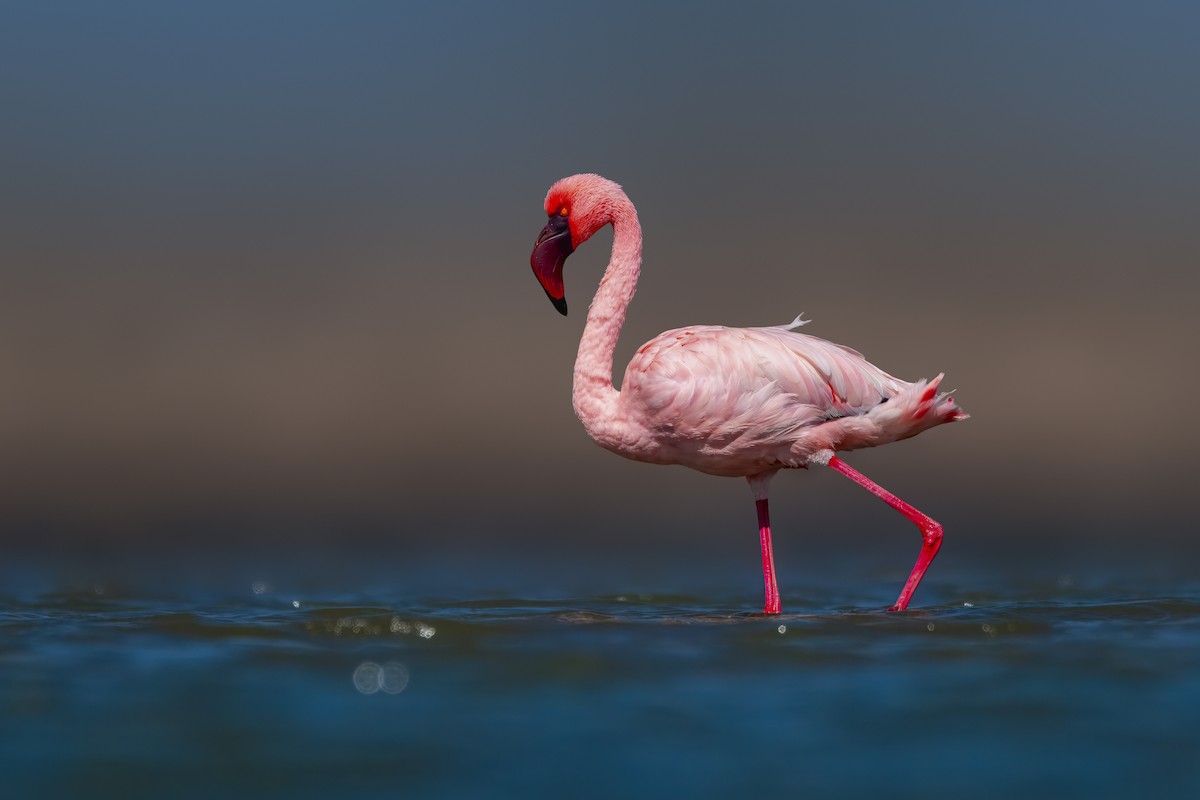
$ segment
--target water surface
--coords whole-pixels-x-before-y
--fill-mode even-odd
[[[791,612],[772,619],[752,613],[755,586],[707,585],[687,593],[537,595],[534,580],[508,578],[528,591],[407,589],[421,581],[336,591],[280,576],[230,582],[117,579],[110,584],[11,572],[0,606],[0,755],[9,797],[392,797],[590,797],[641,796],[733,797],[755,792],[812,797],[1062,797],[1190,796],[1200,784],[1200,585],[1182,579],[1147,581],[1066,578],[956,582],[953,569],[929,582],[908,614],[883,613],[896,586],[784,584]]]

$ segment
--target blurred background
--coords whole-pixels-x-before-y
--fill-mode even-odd
[[[1055,536],[1071,559],[1095,546],[1123,554],[1131,540],[1169,560],[1189,542],[1196,378],[1200,108],[1199,9],[1187,4],[751,3],[732,9],[716,3],[3,3],[0,35],[0,548],[134,549],[221,540],[301,543],[389,542],[394,547],[624,558],[641,548],[690,546],[758,568],[753,509],[744,483],[619,460],[590,443],[570,410],[571,368],[586,306],[609,255],[605,231],[567,262],[568,319],[555,313],[527,267],[547,187],[560,176],[594,170],[621,183],[637,205],[645,231],[645,272],[617,353],[618,375],[638,345],[662,330],[688,324],[775,325],[806,312],[810,333],[851,345],[900,378],[945,376],[972,420],[884,449],[853,454],[851,463],[946,524],[948,553],[1023,559],[1031,542]],[[892,547],[905,571],[918,545],[908,525],[844,480],[822,471],[777,478],[773,507],[783,563],[806,541],[843,554]]]

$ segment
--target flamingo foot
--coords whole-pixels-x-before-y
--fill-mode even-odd
[[[922,533],[923,541],[922,548],[916,563],[895,604],[888,609],[889,612],[905,611],[913,594],[940,548],[943,537],[943,528],[939,523],[883,488],[833,455],[828,462],[828,466],[836,470],[881,499],[919,527]]]

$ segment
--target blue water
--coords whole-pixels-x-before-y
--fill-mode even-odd
[[[753,614],[759,587],[742,585],[743,571],[679,594],[538,594],[538,573],[497,572],[513,589],[451,586],[413,579],[354,581],[352,564],[326,583],[293,572],[211,580],[139,567],[103,583],[104,570],[9,569],[0,602],[0,750],[5,797],[640,797],[744,797],[758,791],[786,797],[1193,797],[1200,784],[1200,584],[1185,580],[1093,575],[1031,578],[1014,569],[981,582],[936,564],[909,614],[883,613],[899,584],[870,573],[848,586],[841,575],[783,584],[786,613],[774,619]],[[608,564],[592,571],[618,583]]]

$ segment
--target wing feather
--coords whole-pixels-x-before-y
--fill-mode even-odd
[[[855,350],[781,326],[770,328],[730,328],[719,326],[699,326],[668,331],[642,347],[629,365],[621,390],[628,400],[639,404],[646,420],[679,436],[730,441],[740,439],[768,440],[803,426],[841,416],[861,414],[900,392],[907,384],[876,368]]]

